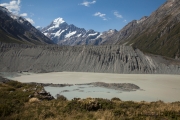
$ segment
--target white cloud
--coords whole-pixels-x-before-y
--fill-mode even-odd
[[[16,15],[18,15],[24,17],[26,17],[24,18],[32,24],[36,23],[30,18],[28,18],[28,14],[26,13],[19,14],[21,13],[19,13],[21,8],[20,4],[21,2],[21,0],[12,0],[8,3],[4,3],[0,4],[0,6],[2,6],[6,8],[11,12]],[[32,17],[34,14],[31,14]]]
[[[23,17],[25,17],[29,15],[27,13],[23,13],[19,15]]]
[[[94,0],[92,2],[84,1],[84,2],[79,5],[82,5],[88,7],[92,4],[95,4],[97,2]]]
[[[32,24],[35,24],[35,22],[30,18],[24,18]]]
[[[12,0],[8,3],[4,3],[0,4],[0,6],[6,7],[9,11],[17,15],[19,14],[20,8],[20,4],[21,0]]]
[[[103,14],[99,12],[97,12],[93,15],[96,16],[97,16],[103,19],[103,20],[107,20],[106,15],[107,14]]]
[[[118,18],[123,18],[123,16],[121,15],[116,11],[115,10],[114,15]]]
[[[127,20],[122,21],[126,23],[127,23]]]

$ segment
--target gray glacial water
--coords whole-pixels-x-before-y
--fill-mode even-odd
[[[29,82],[47,83],[62,84],[78,84],[95,82],[116,83],[132,83],[140,87],[144,91],[140,90],[129,92],[120,91],[109,89],[104,88],[96,87],[85,86],[85,88],[79,88],[78,86],[66,87],[46,87],[44,88],[54,96],[59,93],[63,95],[69,99],[76,97],[84,98],[89,97],[108,98],[109,99],[113,97],[118,97],[123,100],[143,101],[150,101],[148,102],[160,100],[167,102],[171,102],[180,101],[180,95],[179,97],[180,89],[180,75],[175,75],[153,74],[118,74],[98,73],[66,72],[54,72],[52,73],[30,74],[23,74],[20,76],[15,77],[11,78],[11,79],[26,83]],[[64,90],[69,90],[69,92],[60,92]],[[75,90],[75,89],[79,89],[80,90]]]
[[[64,95],[66,98],[70,100],[76,97],[77,98],[85,98],[89,97],[96,98],[101,98],[110,99],[114,97],[120,97],[119,93],[120,95],[122,92],[122,91],[111,89],[104,88],[100,87],[96,87],[89,85],[74,85],[74,86],[58,87],[48,87],[50,86],[45,87],[45,90],[49,92],[56,98],[56,94]],[[63,92],[64,90],[68,90],[68,92]]]

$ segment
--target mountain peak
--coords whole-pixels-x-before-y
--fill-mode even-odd
[[[61,17],[57,18],[53,21],[53,24],[58,25],[58,26],[66,21],[63,20],[63,18],[59,18]]]
[[[141,23],[147,19],[148,17],[149,16],[144,16],[139,20],[137,20],[137,23]]]
[[[109,29],[109,31],[107,31],[112,33],[114,32],[117,32],[117,30],[115,29]]]

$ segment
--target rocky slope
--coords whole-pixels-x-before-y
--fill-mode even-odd
[[[27,20],[23,18],[18,16],[11,13],[5,8],[1,6],[0,7],[0,40],[1,42],[12,43],[19,43],[36,44],[53,44],[53,42],[38,30],[33,26]]]
[[[57,18],[48,26],[42,29],[41,28],[42,33],[51,39],[55,43],[61,45],[72,45],[70,46],[77,45],[98,45],[102,43],[108,38],[114,34],[114,33],[118,31],[114,30],[110,30],[106,32],[101,33],[93,30],[86,30],[83,28],[76,27],[75,25],[71,24],[70,25],[66,23],[63,19],[64,18]]]
[[[180,8],[180,1],[178,0],[167,0],[167,2],[166,2],[155,11],[148,17],[144,17],[140,20],[135,20],[126,25],[125,27],[108,40],[107,40],[105,44],[122,44],[131,45],[135,48],[137,48],[145,52],[167,56],[173,58],[180,59]]]
[[[22,45],[14,44],[8,44],[0,43],[0,71],[7,72],[27,71],[34,72],[48,72],[67,71],[90,72],[123,73],[145,73],[180,74],[180,61],[176,60],[165,59],[159,56],[150,55],[144,54],[138,49],[134,49],[130,46],[122,46],[118,45],[110,46],[74,46],[70,47],[70,46],[43,45],[39,46]]]

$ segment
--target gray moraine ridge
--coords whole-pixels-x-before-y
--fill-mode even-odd
[[[119,73],[130,74],[128,73],[137,74],[180,74],[180,64],[178,60],[168,58],[164,58],[157,55],[145,54],[138,49],[134,49],[130,46],[116,45],[110,46],[112,45],[94,46],[69,46],[47,45],[39,45],[11,44],[0,43],[0,72],[16,72],[23,71],[39,73],[52,72],[70,71],[79,72],[88,72],[111,73]]]

